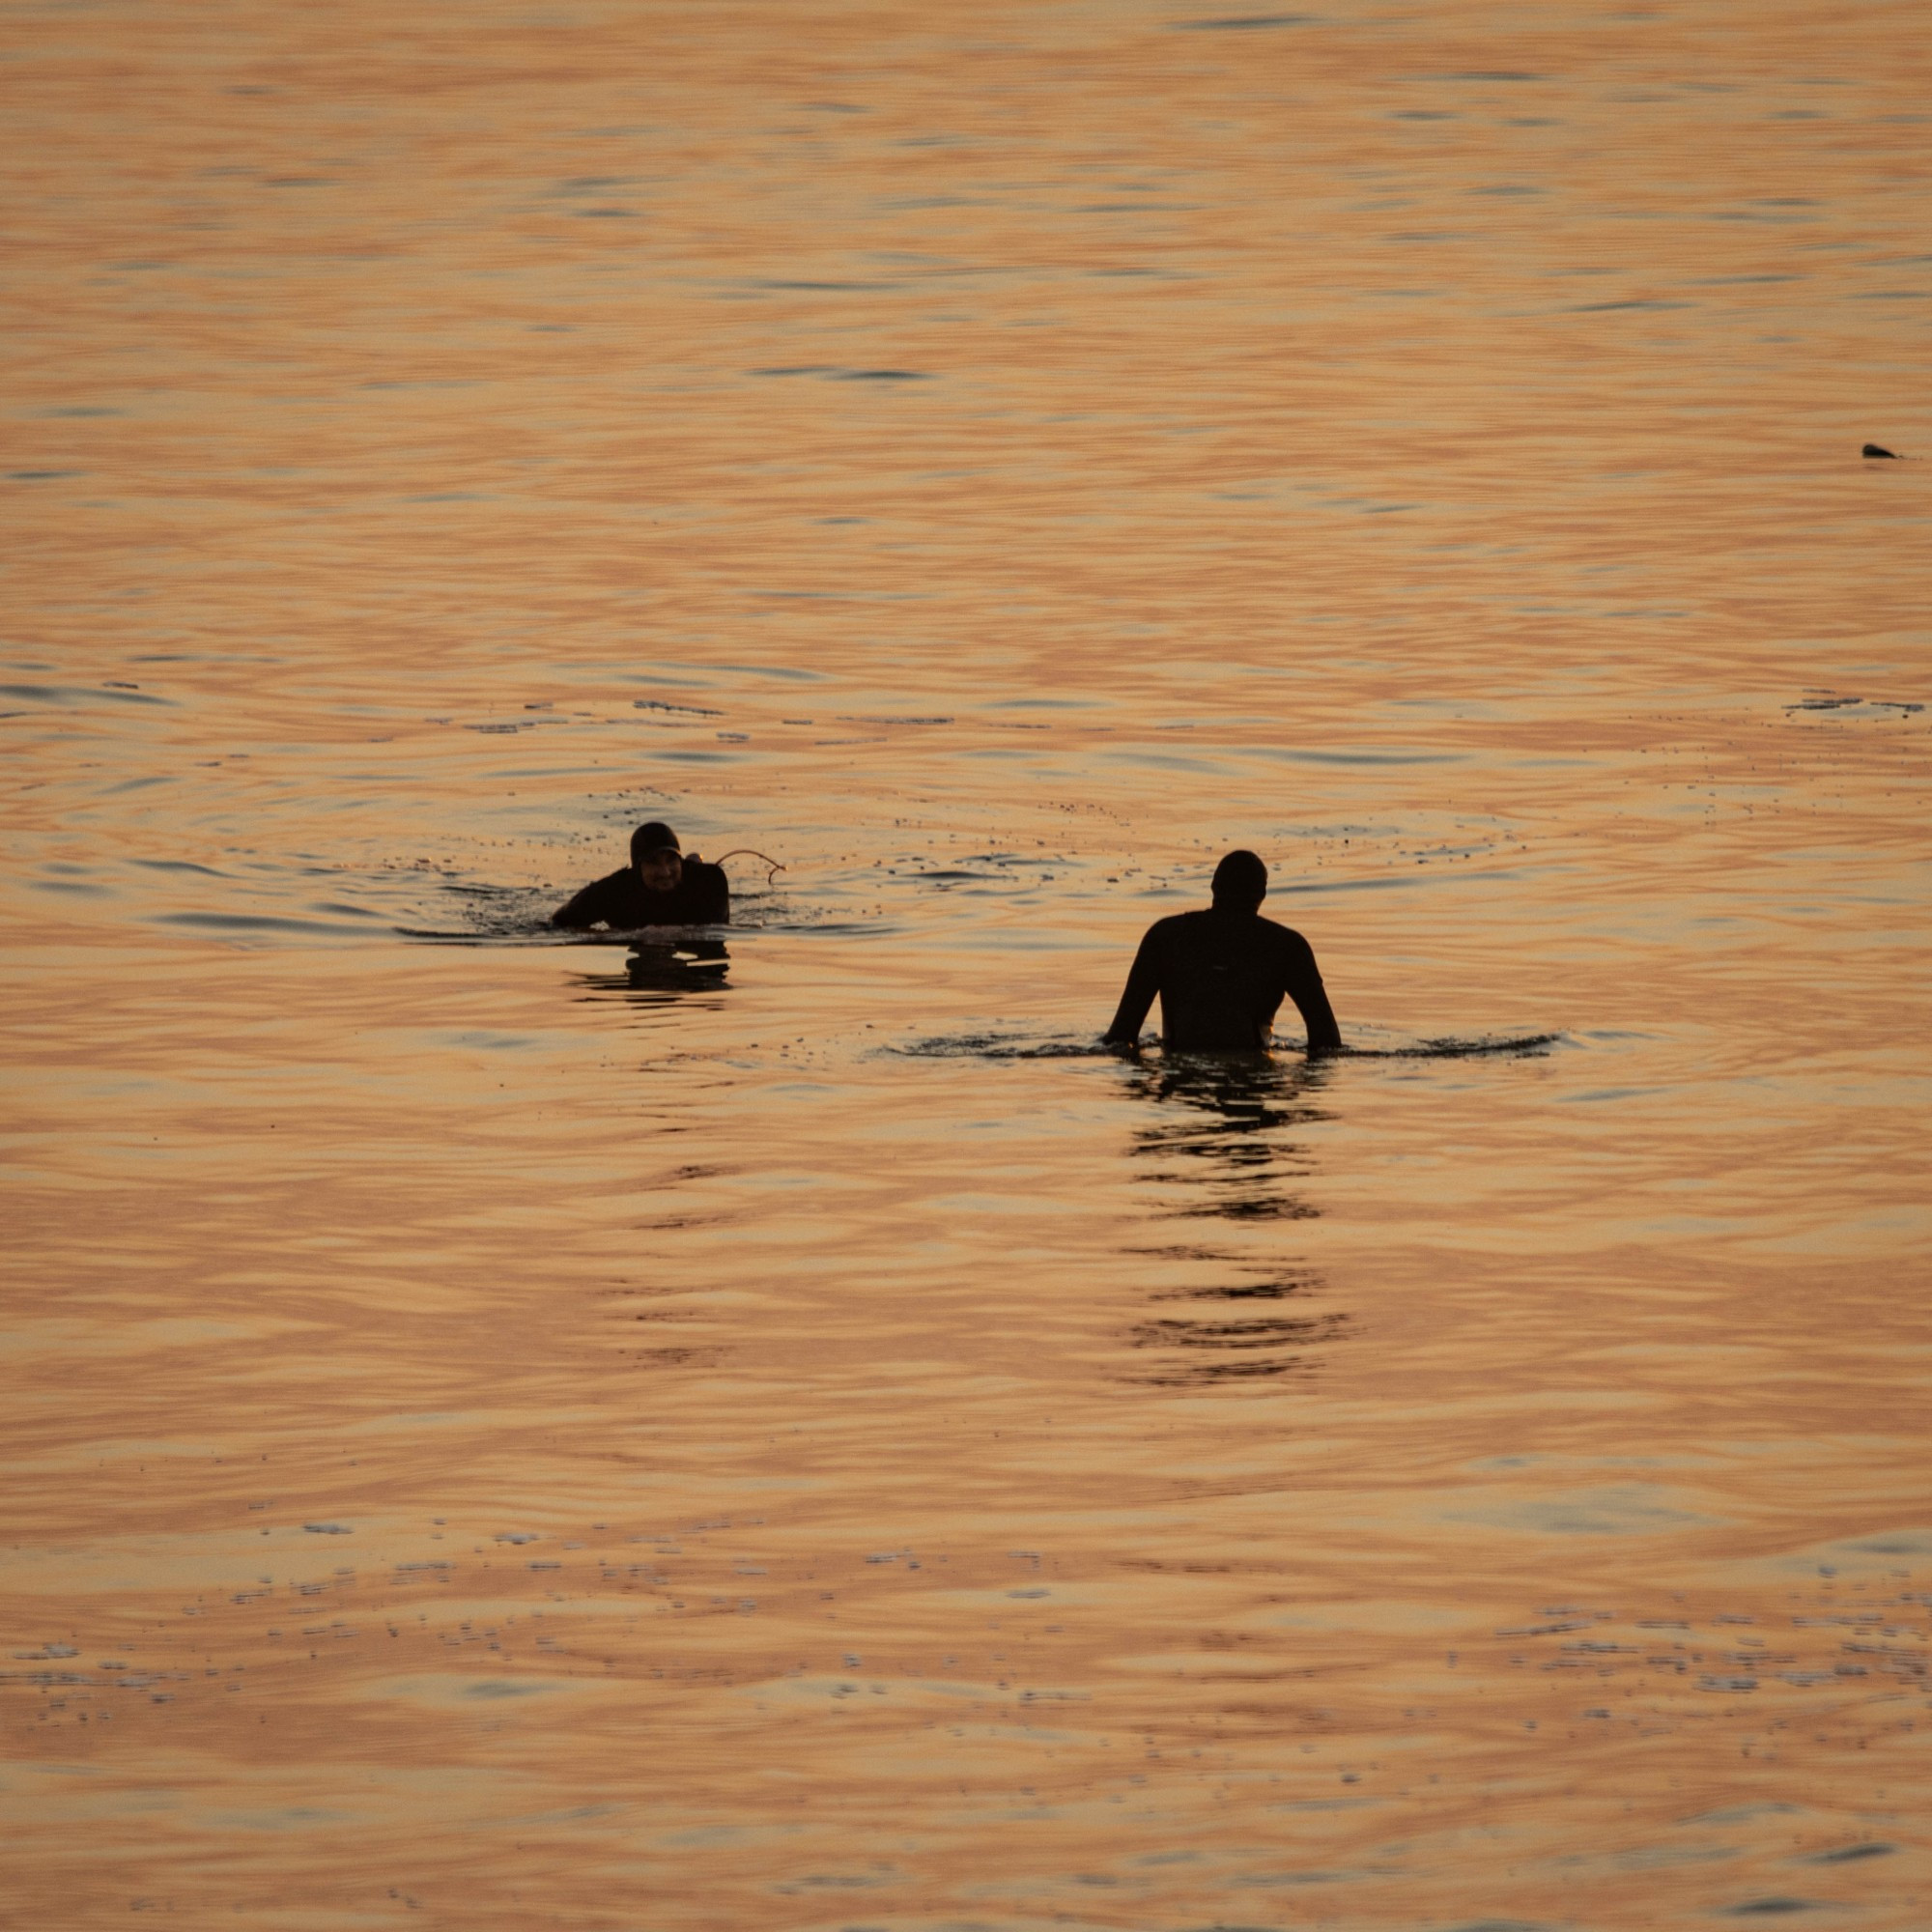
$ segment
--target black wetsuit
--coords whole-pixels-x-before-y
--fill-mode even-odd
[[[623,867],[586,886],[551,917],[553,926],[582,931],[601,923],[617,931],[632,930],[654,925],[687,925],[726,923],[730,920],[728,883],[723,867],[694,858],[685,860],[679,884],[668,893],[646,890],[634,867]]]
[[[1310,946],[1300,934],[1252,912],[1218,906],[1159,920],[1145,934],[1106,1041],[1135,1042],[1156,993],[1161,999],[1163,1039],[1168,1048],[1202,1051],[1257,1049],[1267,1045],[1270,1025],[1284,994],[1293,1000],[1306,1025],[1310,1053],[1321,1053],[1340,1047],[1340,1034]]]

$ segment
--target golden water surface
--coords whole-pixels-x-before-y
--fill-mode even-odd
[[[6,1115],[0,1485],[0,1923],[45,1932],[163,1912],[199,1926],[865,1930],[1932,1925],[1932,1418],[1926,1175],[1932,38],[1914,6],[1698,0],[1602,6],[1240,0],[621,0],[417,5],[23,0],[0,26]],[[1307,1068],[1292,1024],[1264,1066],[1095,1053],[1136,937],[1242,843],[1274,867],[1269,910],[1311,938],[1354,1055]],[[729,867],[738,899],[725,974],[545,932],[542,917],[653,815]]]

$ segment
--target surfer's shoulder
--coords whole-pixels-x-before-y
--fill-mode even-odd
[[[1279,921],[1257,914],[1257,923],[1264,929],[1270,942],[1280,948],[1299,953],[1312,955],[1312,948],[1306,937],[1296,929]]]

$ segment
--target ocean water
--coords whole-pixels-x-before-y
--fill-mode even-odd
[[[1927,1318],[1928,466],[1928,41],[1905,6],[1353,4],[1304,14],[1156,4],[141,7],[107,0],[7,13],[0,655],[6,1073],[0,1502],[0,1923],[94,1929],[149,1910],[200,1925],[945,1932],[1081,1928],[1922,1927],[1932,1918],[1932,1319]],[[1291,1022],[1260,1064],[1098,1052],[1135,941],[1239,844],[1271,864],[1269,910],[1314,943],[1351,1053],[1309,1066]],[[542,923],[649,816],[729,862],[733,926],[639,950]]]

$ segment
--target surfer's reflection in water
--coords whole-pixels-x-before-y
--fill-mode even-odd
[[[632,939],[623,972],[581,974],[578,979],[586,998],[617,998],[629,1004],[651,1007],[670,1005],[697,994],[721,994],[728,991],[729,955],[725,944],[717,938],[655,936],[649,939]]]
[[[1145,1380],[1179,1386],[1287,1377],[1315,1368],[1322,1345],[1342,1330],[1347,1318],[1318,1305],[1323,1289],[1320,1277],[1284,1249],[1287,1224],[1312,1219],[1318,1211],[1297,1189],[1314,1165],[1296,1130],[1325,1117],[1319,1100],[1333,1069],[1328,1061],[1278,1062],[1264,1050],[1238,1053],[1172,1053],[1136,1060],[1123,1069],[1127,1093],[1149,1105],[1149,1117],[1133,1129],[1130,1156],[1167,1199],[1155,1217],[1194,1225],[1202,1238],[1139,1246],[1130,1252],[1171,1265],[1178,1282],[1155,1291],[1153,1300],[1168,1305],[1130,1330],[1135,1348],[1149,1351]]]

